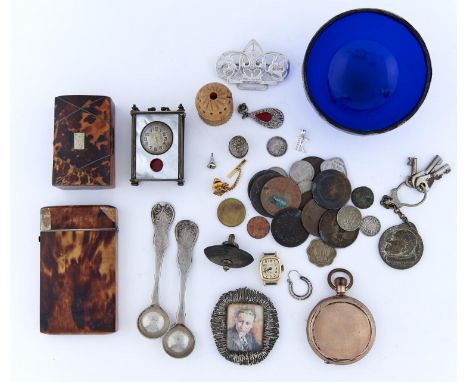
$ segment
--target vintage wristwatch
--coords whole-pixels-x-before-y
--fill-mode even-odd
[[[265,285],[277,285],[280,279],[281,274],[284,270],[284,266],[282,265],[278,255],[275,251],[274,253],[264,253],[260,261],[260,268],[259,266],[260,277]]]

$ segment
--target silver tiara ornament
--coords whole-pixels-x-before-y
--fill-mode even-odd
[[[219,58],[216,64],[216,69],[219,77],[227,81],[228,83],[237,84],[239,89],[250,90],[266,90],[269,85],[275,85],[286,78],[289,72],[289,62],[286,56],[280,53],[272,52],[264,52],[256,40],[251,40],[247,45],[243,51],[228,51],[223,53]]]

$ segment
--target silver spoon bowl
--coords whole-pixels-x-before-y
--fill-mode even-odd
[[[167,354],[175,358],[182,358],[187,356],[193,351],[195,344],[195,338],[191,331],[183,324],[176,324],[169,330],[163,338],[163,347]]]
[[[158,338],[162,336],[166,333],[168,329],[170,324],[170,320],[168,314],[158,305],[151,305],[143,310],[139,316],[137,322],[137,326],[139,330],[142,335],[148,338]]]

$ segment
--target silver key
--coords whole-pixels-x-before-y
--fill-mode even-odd
[[[428,174],[415,179],[415,188],[421,191],[423,187],[427,190],[431,187],[435,180],[438,180],[442,178],[442,176],[450,172],[451,170],[449,164],[446,164],[436,169],[433,168],[431,173]]]
[[[441,157],[438,155],[436,155],[425,170],[427,174],[432,173],[436,167],[436,166],[441,165],[443,161]]]
[[[412,176],[416,174],[417,172],[417,158],[415,157],[409,157],[408,160],[408,165],[412,166],[411,167],[411,172],[410,176]]]

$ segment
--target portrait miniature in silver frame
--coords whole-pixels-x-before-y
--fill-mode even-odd
[[[211,326],[216,345],[221,355],[229,361],[243,365],[251,365],[260,362],[267,357],[279,336],[279,326],[277,312],[269,298],[262,293],[248,288],[241,288],[223,294],[214,308],[211,319]]]

